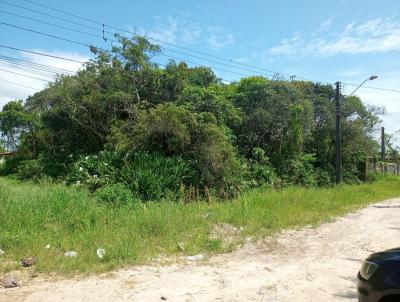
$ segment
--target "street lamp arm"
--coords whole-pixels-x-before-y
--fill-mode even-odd
[[[352,96],[360,87],[368,81],[370,81],[374,80],[378,78],[379,77],[375,75],[373,76],[372,76],[368,78],[364,81],[358,86],[357,87],[348,97]]]

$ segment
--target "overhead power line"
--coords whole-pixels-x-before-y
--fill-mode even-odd
[[[200,63],[187,60],[183,60],[183,59],[172,56],[171,56],[164,54],[161,53],[161,55],[174,60],[182,60],[188,63],[200,66],[205,66]],[[231,71],[219,68],[220,67],[212,67],[213,69],[221,71],[235,74],[248,77],[248,76],[252,76],[251,75],[237,72],[235,71]]]
[[[69,23],[75,24],[76,25],[85,27],[94,30],[98,31],[100,29],[99,28],[86,25],[82,23],[77,22],[67,19],[57,16],[56,16],[46,13],[36,10],[19,5],[2,0],[0,0],[0,3],[7,4],[7,5],[22,9],[27,11],[32,12],[45,16],[59,20]]]
[[[33,73],[36,75],[42,75],[46,77],[55,77],[57,73],[53,71],[48,70],[39,68],[36,68],[32,66],[21,65],[17,63],[13,62],[11,62],[0,59],[0,65],[5,67],[9,67],[13,69],[16,69],[31,73]]]
[[[47,80],[42,78],[32,76],[15,72],[9,70],[3,69],[0,68],[0,72],[1,71],[17,75],[33,79],[42,81],[50,83],[48,82],[51,82]]]
[[[32,54],[48,57],[63,60],[77,63],[86,64],[87,62],[80,61],[73,59],[63,57],[59,56],[52,55],[44,53],[22,49],[14,47],[4,45],[0,44],[1,49],[2,48],[19,51]]]
[[[90,22],[99,25],[103,26],[103,33],[113,34],[110,32],[104,30],[104,26],[123,32],[126,32],[138,36],[138,35],[129,31],[93,20],[80,16],[61,10],[29,0],[21,0],[23,1],[40,6]],[[89,44],[70,39],[68,39],[55,35],[49,34],[4,22],[0,22],[1,24],[22,30],[27,31],[49,37],[87,47],[92,47]],[[204,55],[214,57],[220,60],[228,61],[237,64],[247,66],[254,69],[260,69],[258,67],[215,56],[188,48],[160,40],[155,39],[151,37],[147,37],[147,38],[176,47],[184,49]],[[67,19],[44,13],[40,11],[34,10],[10,3],[6,1],[0,0],[0,3],[3,3],[21,8],[68,22],[72,22],[72,23],[99,31],[101,29],[93,27]],[[220,68],[199,63],[192,62],[192,64],[208,67],[226,72],[233,73],[244,76],[250,76],[245,74],[234,71],[225,70]],[[365,86],[362,88],[381,90],[393,92],[400,92],[400,90]],[[175,50],[163,47],[167,50],[204,60],[210,60]],[[104,38],[104,37],[70,28],[64,27],[66,29],[91,35],[100,38]],[[289,76],[289,74],[279,72],[263,68],[262,69],[275,74]],[[220,64],[244,70],[237,66],[230,65],[215,61],[210,61],[216,64]],[[190,61],[174,57],[164,54],[163,55],[178,60],[185,61],[190,63]],[[296,78],[315,82],[319,82],[308,79],[296,76]],[[356,84],[350,83],[346,83],[347,85],[356,86]],[[49,24],[51,25],[59,27],[57,24]],[[245,69],[247,71],[254,72],[253,70]],[[35,19],[36,22],[42,22]]]
[[[104,40],[104,36],[99,35],[69,27],[64,26],[45,21],[32,18],[18,14],[13,13],[6,11],[0,10],[0,13],[2,13],[18,17],[27,20],[32,21],[43,24],[52,26],[58,28],[74,32],[91,36],[100,39]],[[180,51],[163,46],[161,49],[164,50],[175,53],[187,56],[201,60],[224,66],[230,67],[236,69],[250,72],[254,73],[255,71],[248,68],[244,68],[239,66],[231,65],[233,64],[228,64],[214,60],[205,58],[198,56],[185,52]],[[270,76],[276,72],[272,72],[266,73],[260,73],[260,75]],[[107,37],[107,41],[114,42],[119,42],[114,39],[108,39]],[[194,64],[200,64],[199,62]]]
[[[90,48],[94,47],[103,51],[107,51],[106,49],[92,45],[87,44],[82,42],[70,39],[63,38],[59,36],[51,34],[45,33],[41,31],[34,30],[19,26],[5,22],[0,22],[0,24],[12,27],[18,29],[34,33],[40,35],[56,39],[75,44]],[[239,73],[237,72],[219,68],[217,67],[211,67],[200,63],[192,62],[163,54],[161,54],[161,55],[178,60],[186,61],[186,62],[200,66],[210,67],[210,68],[221,71],[239,75],[244,76],[251,76],[248,74]]]
[[[42,12],[11,3],[3,0],[0,0],[0,2],[16,7],[31,11],[67,22],[71,23],[88,28],[112,35],[113,33],[104,29],[106,27],[115,30],[119,32],[128,33],[132,35],[141,36],[131,31],[124,29],[89,18],[82,16],[63,10],[31,0],[20,0],[40,7],[41,7],[72,17],[89,22],[93,24],[101,26],[101,28],[91,26],[67,19]],[[253,69],[265,71],[271,73],[291,77],[295,76],[285,73],[279,72],[274,70],[251,65],[240,62],[211,54],[186,47],[177,44],[147,36],[146,38],[163,44],[170,45],[174,47],[182,49],[199,54],[203,56],[211,57],[223,61],[227,61],[231,63],[248,67]],[[383,88],[363,86],[363,88],[394,92],[400,92],[400,90]],[[296,78],[307,81],[318,82],[313,80],[297,76]],[[357,86],[357,84],[351,83],[345,83],[348,85],[353,86]],[[176,53],[180,53],[176,50],[166,49],[169,51],[175,51]],[[182,53],[183,54],[188,55],[193,57],[193,55]],[[203,60],[207,60],[208,59],[200,58]],[[213,62],[219,64],[221,63]]]
[[[134,32],[111,25],[106,23],[91,19],[86,17],[71,13],[67,11],[55,8],[35,1],[27,0],[22,0],[22,1],[38,6],[43,7],[50,10],[79,19],[101,26],[101,28],[98,28],[87,25],[71,20],[45,13],[18,5],[16,5],[6,1],[0,0],[0,2],[4,3],[41,14],[54,18],[57,18],[66,22],[74,23],[74,24],[85,27],[100,31],[104,31],[105,33],[113,35],[114,33],[104,30],[104,26],[105,27],[112,29],[118,32],[125,33],[136,36],[141,36],[153,41],[178,48],[183,49],[187,51],[196,53],[201,55],[228,62],[258,70],[270,73],[283,75],[289,77],[294,75],[280,72],[274,70],[247,64],[208,53],[179,45],[178,44],[166,41],[149,36],[140,35]],[[309,79],[298,77],[297,78],[308,81]]]
[[[77,29],[49,22],[41,20],[40,20],[26,16],[21,15],[6,11],[0,10],[0,14],[1,13],[9,15],[27,20],[32,21],[43,24],[48,25],[62,29],[79,33],[103,39],[103,37],[97,34],[91,33]]]
[[[18,29],[30,32],[44,36],[60,40],[67,42],[76,44],[87,47],[91,48],[91,45],[73,40],[50,34],[41,32],[42,31],[38,31],[19,26],[5,22],[0,22],[0,24],[4,25]]]
[[[62,60],[70,61],[83,64],[85,64],[88,62],[85,62],[59,56],[55,56],[39,52],[30,51],[25,49],[17,48],[5,45],[0,44],[0,48],[2,48],[24,52],[36,55],[54,58]],[[152,63],[156,64],[160,66],[167,67],[167,65],[162,63],[152,61],[151,63]],[[220,79],[220,80],[231,83],[235,82],[233,81],[221,78]],[[43,66],[47,66],[49,65],[39,64]],[[69,70],[62,69],[62,70],[67,71]],[[183,62],[184,62],[184,60],[180,60]],[[0,57],[1,59],[1,54]]]
[[[66,69],[49,65],[37,63],[22,59],[7,56],[1,55],[0,56],[0,60],[9,62],[15,64],[20,64],[24,66],[40,67],[44,69],[48,69],[49,71],[62,72],[74,74],[76,71]]]
[[[98,21],[95,21],[91,19],[81,16],[75,14],[62,10],[56,8],[40,3],[34,1],[26,0],[22,0],[22,1],[46,8],[63,14],[67,15],[93,23],[94,24],[100,25],[104,24]]]
[[[364,88],[365,89],[371,89],[384,91],[395,92],[399,92],[400,94],[400,90],[385,88],[376,87],[368,86],[361,86],[360,89]],[[359,84],[349,83],[343,83],[343,84],[351,86],[359,86]]]
[[[36,91],[40,89],[29,86],[18,83],[11,81],[3,79],[0,78],[0,81],[10,84],[17,86],[18,86],[34,90]]]
[[[124,29],[102,22],[63,10],[31,0],[20,0],[59,13],[97,25],[101,26],[101,28],[91,26],[57,16],[45,13],[41,11],[34,10],[2,0],[0,2],[34,12],[71,23],[102,32],[113,35],[113,33],[104,29],[106,27],[121,32],[137,36],[141,36],[131,31]],[[227,61],[234,64],[248,67],[257,70],[265,71],[269,73],[281,75],[289,77],[295,77],[301,80],[316,82],[318,81],[313,80],[280,72],[270,69],[259,67],[218,56],[205,52],[200,51],[173,43],[154,38],[148,35],[146,38],[160,43],[182,49],[199,54],[203,56],[211,57],[223,61]],[[166,50],[197,58],[203,60],[207,60],[216,64],[221,64],[236,68],[243,69],[237,66],[230,65],[194,56],[190,54],[181,52],[163,47]],[[399,90],[364,86],[362,88],[381,90],[395,92],[400,92]],[[358,84],[350,83],[346,83],[346,85],[355,86]],[[253,70],[246,70],[245,71],[255,72]],[[86,32],[85,34],[90,34]]]
[[[8,14],[14,16],[21,18],[39,23],[48,25],[62,29],[79,33],[87,35],[98,38],[103,40],[105,37],[100,35],[91,33],[86,31],[79,30],[74,28],[64,26],[57,24],[36,19],[6,11],[0,10],[0,13]],[[184,55],[216,64],[225,66],[240,70],[252,72],[254,73],[256,71],[246,68],[242,67],[224,63],[209,59],[200,57],[189,53],[180,51],[162,46],[161,49],[172,52]],[[271,76],[271,74],[276,74],[279,72],[271,71],[267,71],[270,73],[261,73],[261,75]],[[29,29],[17,27],[16,25],[10,24],[6,24],[9,26],[16,27],[20,29],[31,31],[37,33],[37,32]],[[117,40],[113,39],[105,38],[112,42],[118,42]],[[103,31],[108,34],[113,35],[113,33],[108,31]],[[86,27],[86,25],[79,23],[80,26]],[[32,11],[40,13],[39,11],[34,10]],[[69,21],[66,19],[61,19],[64,21]],[[57,16],[53,16],[54,18],[58,18]],[[6,1],[0,1],[1,3]],[[102,29],[96,29],[100,31]],[[49,33],[45,35],[50,35]],[[200,64],[199,62],[195,64]],[[46,16],[49,14],[45,14]],[[9,4],[8,2],[5,3]]]

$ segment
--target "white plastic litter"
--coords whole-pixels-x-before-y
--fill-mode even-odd
[[[48,243],[45,247],[45,249],[50,249],[51,245],[49,244]]]
[[[98,248],[97,251],[97,256],[101,259],[104,257],[106,252],[104,248]]]
[[[188,256],[185,258],[189,261],[199,261],[204,260],[204,255],[200,254],[196,255],[190,256]]]
[[[0,250],[0,256],[4,255],[5,251],[1,249]]]
[[[79,254],[75,251],[67,251],[69,252],[66,252],[65,251],[64,256],[69,257],[77,257],[78,255]]]

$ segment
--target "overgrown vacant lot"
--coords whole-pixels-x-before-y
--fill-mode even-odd
[[[400,178],[387,178],[372,184],[345,186],[330,188],[289,188],[282,191],[252,191],[235,200],[228,202],[215,202],[209,205],[203,202],[192,203],[185,205],[165,200],[161,202],[114,207],[100,203],[93,195],[83,189],[48,183],[30,183],[0,178],[0,248],[6,252],[0,258],[0,271],[14,270],[20,267],[19,260],[25,257],[37,257],[38,261],[36,269],[41,272],[54,272],[66,274],[105,271],[126,265],[140,264],[150,261],[159,255],[192,255],[198,253],[205,253],[229,251],[247,237],[256,238],[274,233],[282,229],[313,224],[324,221],[379,200],[400,196]],[[101,261],[95,254],[98,247],[106,249],[106,256]],[[76,251],[79,255],[73,259],[64,256],[65,251]],[[234,239],[227,241],[230,236]]]

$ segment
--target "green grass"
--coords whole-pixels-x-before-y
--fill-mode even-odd
[[[230,202],[215,203],[210,206],[201,202],[185,205],[169,202],[156,203],[141,207],[127,207],[114,208],[100,203],[85,190],[56,184],[21,182],[0,177],[0,248],[6,252],[0,259],[0,273],[19,268],[19,259],[34,256],[38,258],[37,271],[65,274],[102,272],[128,265],[147,263],[159,255],[189,255],[198,253],[221,252],[233,249],[232,245],[224,246],[221,239],[209,237],[215,224],[225,223],[244,228],[239,239],[246,237],[259,238],[284,229],[319,223],[367,205],[372,202],[400,196],[400,178],[387,178],[375,183],[353,186],[343,186],[332,188],[289,188],[282,191],[252,191],[237,199]],[[99,246],[106,249],[106,256],[102,261],[96,257],[96,250]],[[77,251],[79,255],[75,258],[66,258],[63,253],[70,250]],[[47,244],[51,245],[51,249],[44,249]],[[180,246],[185,247],[182,252]]]

